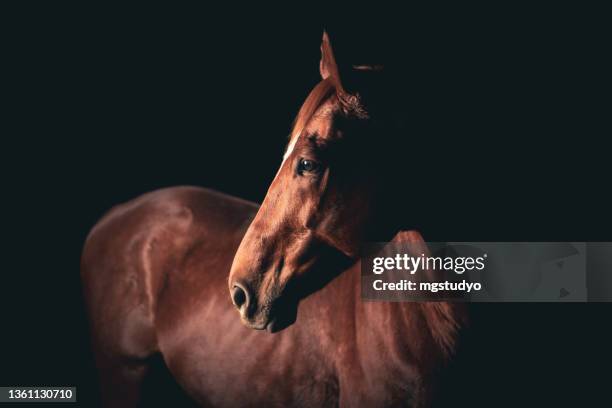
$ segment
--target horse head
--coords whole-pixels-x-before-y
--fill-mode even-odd
[[[377,89],[381,83],[383,68],[376,64],[345,65],[340,63],[333,49],[328,35],[324,33],[321,48],[320,72],[322,80],[312,90],[299,111],[280,167],[255,218],[245,234],[233,261],[228,282],[232,301],[239,311],[244,324],[253,329],[267,329],[272,332],[282,329],[295,321],[299,300],[322,287],[359,257],[361,245],[373,230],[386,226],[380,221],[386,209],[380,198],[387,194],[380,191],[382,168],[376,163],[372,140],[379,139],[389,121],[384,114],[384,98],[377,97]]]

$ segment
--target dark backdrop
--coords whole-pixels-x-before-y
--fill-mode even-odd
[[[323,25],[345,34],[358,27],[385,34],[389,40],[380,46],[404,66],[415,111],[406,111],[409,127],[389,149],[406,152],[407,163],[416,163],[422,190],[408,183],[394,191],[414,215],[414,224],[428,240],[610,240],[608,154],[603,139],[611,134],[600,127],[602,52],[597,13],[553,7],[495,10],[382,11],[360,19],[331,17],[322,11],[317,19],[296,11],[277,17],[278,10],[244,9],[223,12],[206,8],[117,9],[33,6],[28,10],[4,12],[4,62],[11,70],[6,77],[9,129],[2,133],[2,171],[8,188],[3,198],[6,263],[3,273],[1,318],[0,385],[77,385],[81,401],[91,403],[96,397],[95,378],[80,293],[79,256],[87,231],[113,205],[161,187],[190,184],[208,187],[260,202],[279,164],[292,120],[306,94],[318,81],[319,43]],[[465,403],[474,406],[592,402],[605,395],[604,378],[596,373],[610,364],[609,304],[477,304],[475,324],[445,396],[451,404]]]

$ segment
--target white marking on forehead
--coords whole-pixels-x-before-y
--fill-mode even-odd
[[[275,176],[274,180],[277,178],[286,160],[291,154],[295,146],[300,135],[301,134],[296,134],[298,135],[293,136],[289,143],[280,166],[279,167]]]
[[[295,135],[290,141],[287,148],[285,153],[283,156],[283,164],[291,154],[294,149],[298,139],[300,137],[301,131],[300,134]]]

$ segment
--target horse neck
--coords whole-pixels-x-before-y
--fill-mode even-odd
[[[360,336],[376,338],[375,343],[380,343],[381,349],[393,356],[396,361],[407,363],[418,363],[428,366],[447,360],[456,349],[459,332],[465,321],[464,305],[445,302],[396,302],[362,301],[360,290],[357,290],[358,319],[362,319]]]

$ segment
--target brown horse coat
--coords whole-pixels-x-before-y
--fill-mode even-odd
[[[425,406],[432,402],[436,376],[453,350],[463,314],[460,308],[446,303],[361,302],[359,262],[355,264],[323,288],[301,301],[296,323],[275,334],[248,329],[239,321],[227,290],[227,278],[237,248],[258,207],[252,203],[200,188],[178,187],[156,191],[116,207],[99,222],[88,237],[82,259],[82,276],[87,307],[91,323],[92,340],[106,406],[135,406],[140,398],[140,387],[147,371],[147,358],[160,352],[171,373],[188,394],[204,406]],[[396,239],[413,241],[421,239],[417,233],[404,232]]]

